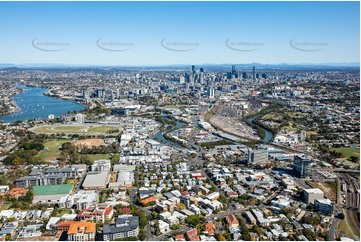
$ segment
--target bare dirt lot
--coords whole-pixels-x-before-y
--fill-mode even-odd
[[[314,182],[307,182],[314,188],[318,188],[324,192],[325,196],[326,197],[331,200],[334,201],[336,201],[336,191],[335,187],[332,183]]]
[[[79,147],[89,147],[87,148],[95,147],[99,147],[99,146],[104,144],[104,140],[102,139],[84,139],[80,140],[77,140],[74,144]]]

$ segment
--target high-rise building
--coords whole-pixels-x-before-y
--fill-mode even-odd
[[[185,76],[181,75],[179,78],[179,84],[181,84],[185,83]]]
[[[315,210],[317,210],[326,215],[331,215],[333,212],[333,206],[334,208],[332,201],[328,199],[324,199],[323,198],[319,199],[315,199],[314,202],[314,206]]]
[[[191,69],[193,75],[196,71],[195,68],[195,65],[193,65],[192,64]]]
[[[253,65],[253,77],[252,75],[254,81],[256,78],[255,71],[255,67]]]
[[[304,199],[307,204],[311,204],[310,203],[314,204],[315,200],[318,199],[322,199],[324,198],[324,194],[323,191],[318,188],[312,188],[310,189],[305,189],[304,192]]]
[[[200,68],[200,72],[203,73],[204,73],[204,68]]]
[[[294,158],[293,170],[296,174],[302,178],[309,177],[311,173],[311,163],[312,163],[307,156],[303,155],[295,155]]]
[[[245,72],[242,73],[242,78],[245,79],[247,79],[247,73]]]
[[[215,89],[212,87],[208,87],[207,92],[207,96],[210,98],[214,98],[215,96]]]
[[[85,120],[85,116],[82,114],[79,113],[75,115],[75,121],[80,124],[83,124]]]
[[[263,164],[268,162],[268,150],[253,150],[249,149],[248,152],[248,163],[257,164]]]

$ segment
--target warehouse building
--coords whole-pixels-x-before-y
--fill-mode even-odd
[[[72,185],[70,184],[63,184],[59,185],[54,185],[38,186],[34,186],[33,188],[34,194],[33,203],[47,203],[51,204],[54,203],[58,203],[61,198],[71,193],[72,189]]]

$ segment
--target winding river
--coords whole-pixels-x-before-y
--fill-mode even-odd
[[[253,119],[257,117],[258,116],[254,117],[248,118],[248,121],[252,123],[258,127],[265,131],[265,136],[263,140],[265,142],[269,142],[273,139],[273,135],[274,136],[272,132],[259,126],[258,125],[253,123]]]
[[[156,133],[154,137],[155,137],[155,139],[162,143],[166,144],[170,146],[172,146],[176,148],[182,148],[182,146],[172,141],[165,138],[164,135],[166,133],[172,130],[178,129],[183,127],[187,124],[186,123],[178,121],[177,121],[175,126],[172,126],[164,130],[162,130]],[[162,116],[163,119],[167,119],[170,120],[168,116]]]

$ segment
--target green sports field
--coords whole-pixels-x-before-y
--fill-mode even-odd
[[[45,161],[50,161],[55,160],[58,158],[59,158],[61,152],[59,149],[63,143],[64,144],[65,142],[69,142],[72,140],[67,139],[64,139],[60,140],[51,140],[44,143],[44,150],[40,151],[37,155],[37,157],[43,158],[41,159]]]
[[[360,149],[356,148],[348,147],[343,147],[341,148],[332,148],[330,149],[341,153],[342,153],[345,158],[345,159],[349,159],[351,156],[355,156],[359,158],[360,158]]]

